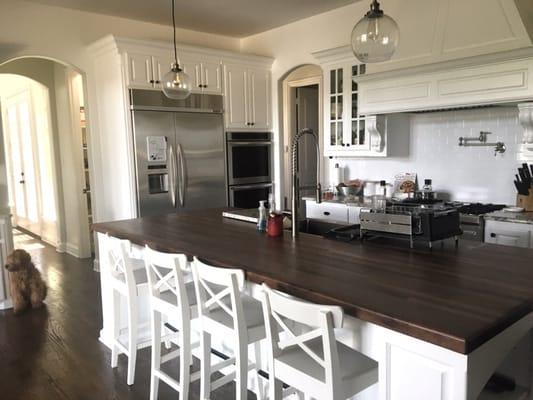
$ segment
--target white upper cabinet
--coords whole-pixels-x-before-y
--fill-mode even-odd
[[[226,64],[224,68],[225,90],[226,128],[238,130],[267,130],[271,129],[270,71],[264,69],[247,67],[239,64]]]
[[[378,116],[361,111],[362,96],[359,84],[353,79],[366,74],[366,65],[351,61],[343,62],[333,63],[323,65],[324,75],[324,122],[324,155],[331,157],[371,157],[404,156],[408,155],[409,137],[409,119],[408,115],[388,116]],[[388,144],[394,142],[394,146]]]
[[[154,88],[161,89],[161,84],[163,77],[166,73],[170,71],[171,65],[174,61],[170,55],[158,55],[156,56],[152,56],[152,65],[154,84]]]
[[[201,73],[203,89],[203,93],[222,94],[223,90],[222,79],[222,66],[220,62],[202,62],[201,67]]]
[[[249,83],[249,92],[250,122],[254,129],[269,130],[271,127],[270,118],[271,120],[271,114],[270,110],[271,106],[270,91],[271,91],[270,78],[270,71],[262,69],[248,69]]]
[[[224,67],[225,85],[225,103],[226,127],[230,129],[238,129],[248,127],[250,126],[249,118],[248,95],[248,77],[247,68],[239,65],[226,64]]]
[[[128,85],[130,88],[147,89],[153,88],[154,86],[152,59],[151,55],[132,53],[126,53],[126,62],[127,70],[126,76]]]
[[[127,68],[126,74],[127,84],[128,88],[145,89],[160,89],[162,77],[169,71],[172,61],[171,57],[161,54],[154,55],[130,52],[125,55]]]
[[[181,59],[181,64],[183,69],[190,76],[193,92],[212,94],[223,94],[222,75],[222,61],[214,59],[209,59],[206,61],[188,57],[186,54]]]

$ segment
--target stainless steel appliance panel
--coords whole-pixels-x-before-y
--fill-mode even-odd
[[[175,168],[171,162],[172,152],[175,148],[175,119],[173,113],[152,111],[136,111],[132,113],[134,137],[137,189],[138,216],[157,215],[174,211],[172,188]],[[148,136],[164,136],[167,141],[167,152],[165,161],[150,161],[147,152],[147,140]]]
[[[272,181],[272,145],[270,132],[227,132],[227,139],[228,165],[228,177],[229,185],[234,185],[251,184]]]
[[[223,124],[222,115],[205,113],[201,114],[180,112],[174,113],[176,130],[177,189],[177,198],[178,208],[186,210],[219,207],[223,207],[227,205]]]
[[[229,202],[231,207],[243,208],[247,209],[252,208],[257,208],[259,204],[259,201],[263,200],[267,201],[272,189],[272,183],[263,183],[259,184],[249,185],[229,186]]]

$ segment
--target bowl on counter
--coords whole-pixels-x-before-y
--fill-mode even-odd
[[[339,193],[339,195],[346,197],[363,197],[364,193],[364,186],[337,186],[337,189]]]

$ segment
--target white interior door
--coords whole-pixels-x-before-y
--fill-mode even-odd
[[[31,98],[28,91],[7,100],[6,109],[7,119],[6,124],[10,147],[8,154],[8,161],[10,165],[11,180],[13,198],[11,199],[13,206],[14,224],[40,235],[40,231],[38,179],[36,168],[32,128]]]

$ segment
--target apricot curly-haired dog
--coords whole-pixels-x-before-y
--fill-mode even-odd
[[[32,262],[30,254],[23,249],[16,249],[8,256],[7,261],[6,268],[9,272],[12,299],[13,303],[14,313],[17,314],[23,311],[31,304],[32,308],[38,308],[42,306],[47,294],[47,287],[41,276],[39,271]]]

